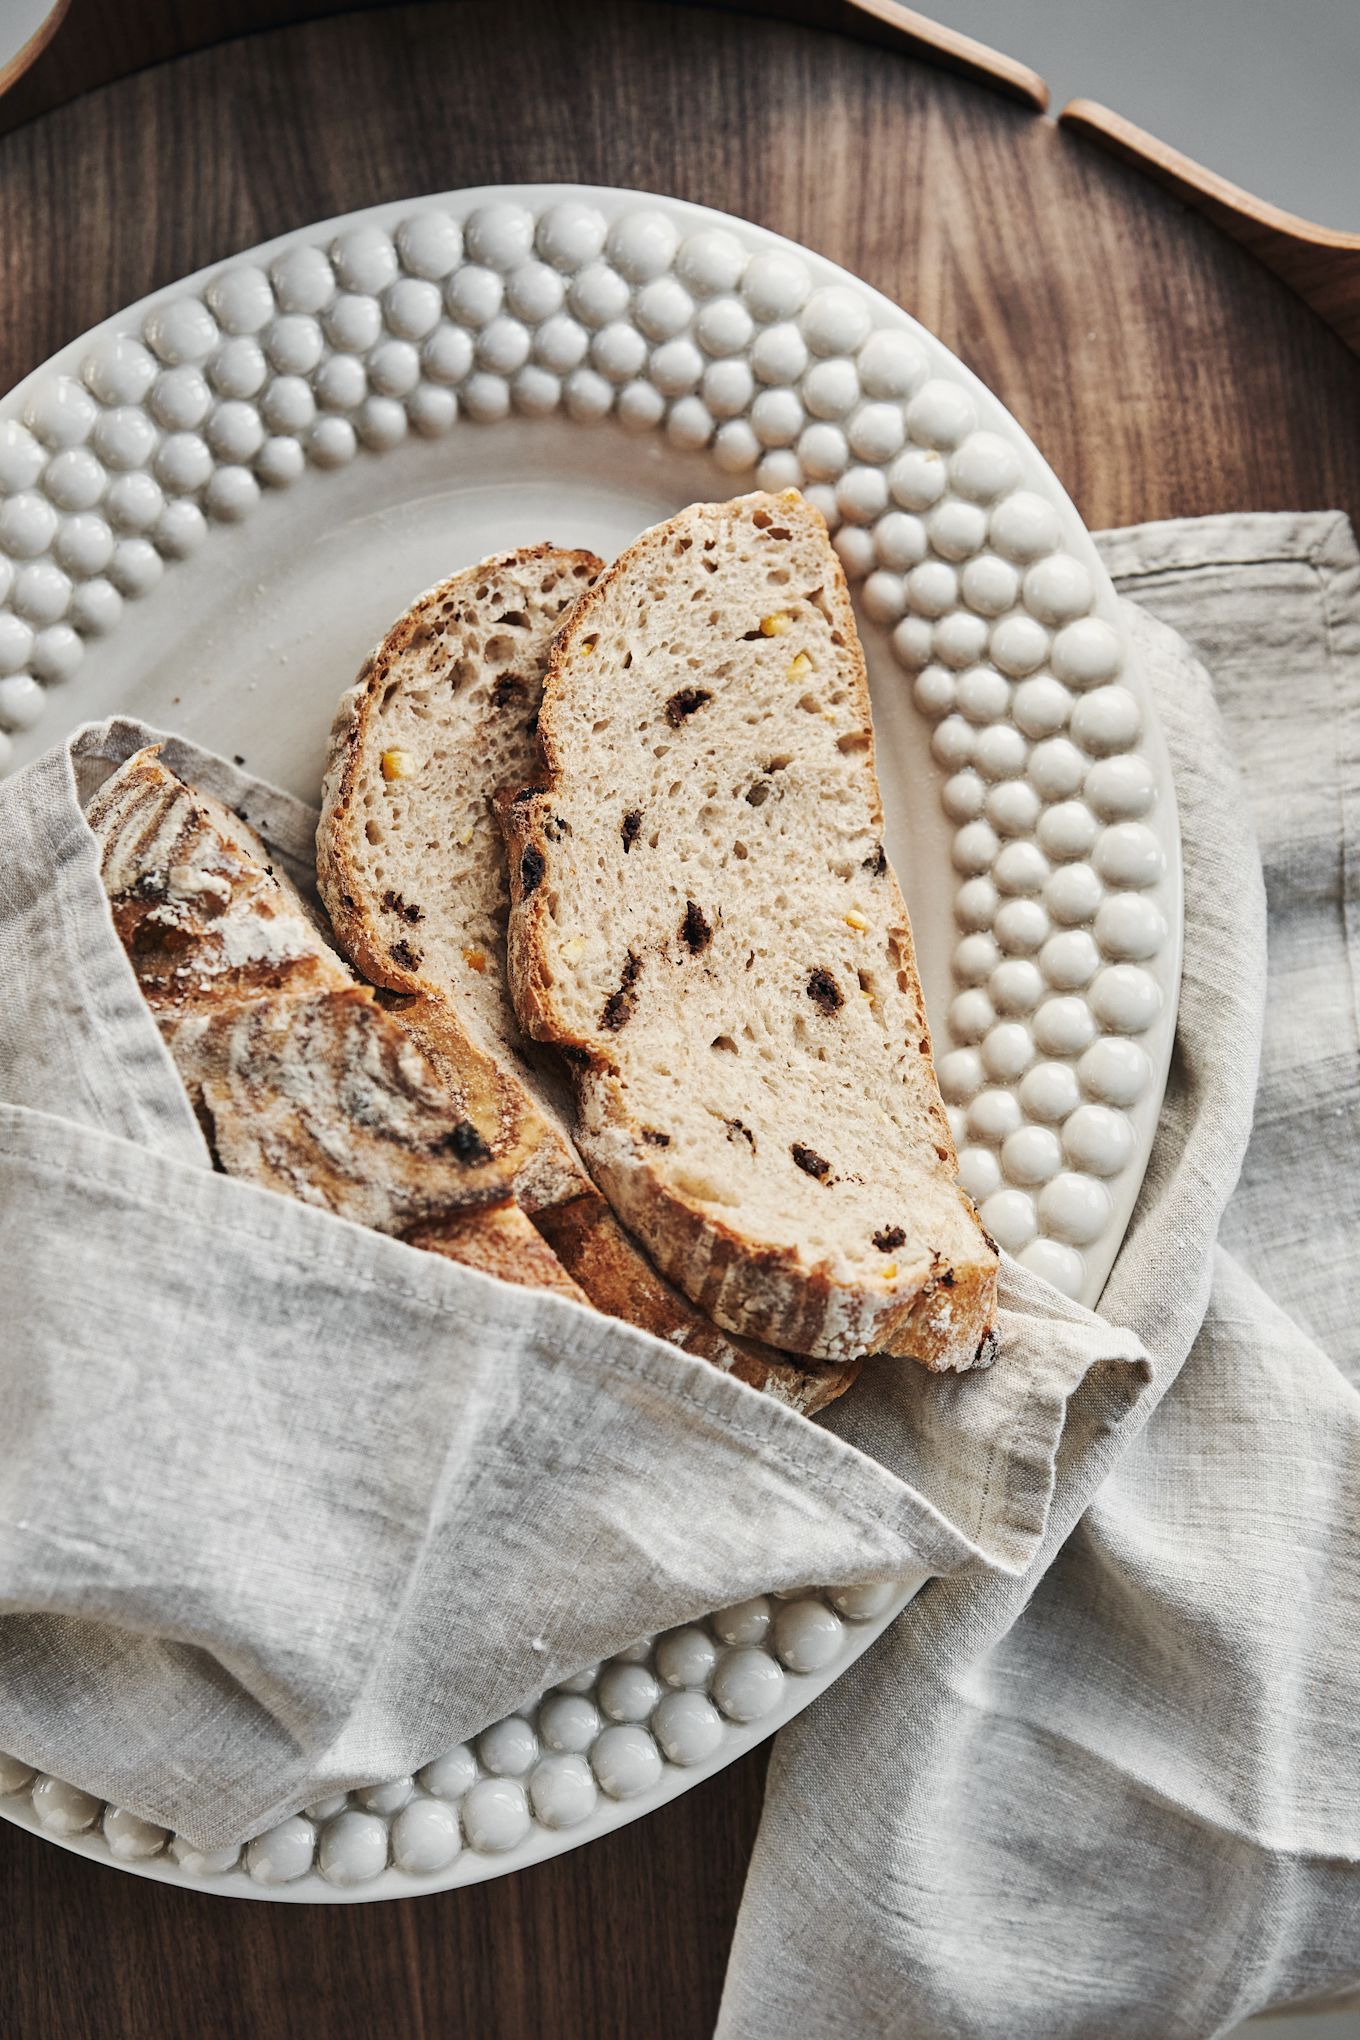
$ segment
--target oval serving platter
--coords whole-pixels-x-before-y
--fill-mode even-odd
[[[303,229],[161,291],[74,342],[0,401],[0,768],[23,763],[88,719],[119,710],[185,733],[314,801],[332,707],[370,647],[418,591],[482,556],[546,538],[609,555],[692,500],[798,485],[824,514],[852,585],[868,662],[890,852],[905,887],[962,1179],[1000,1244],[1067,1293],[1094,1304],[1117,1251],[1147,1162],[1170,1054],[1180,965],[1181,867],[1169,763],[1112,585],[1062,486],[997,398],[905,312],[827,260],[748,223],[676,200],[611,189],[534,185],[473,190],[381,207]],[[312,1902],[393,1897],[482,1880],[578,1845],[676,1796],[781,1726],[854,1662],[924,1582],[763,1597],[592,1666],[418,1773],[316,1803],[244,1848],[206,1857],[130,1814],[0,1756],[0,1814],[68,1847],[141,1874],[230,1895]]]

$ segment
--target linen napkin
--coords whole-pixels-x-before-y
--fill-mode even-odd
[[[1100,541],[1119,587],[1195,645],[1211,672],[1170,656],[1164,630],[1145,633],[1143,650],[1175,768],[1186,868],[1185,972],[1171,1082],[1143,1192],[1100,1310],[1144,1341],[1154,1378],[1134,1421],[1103,1429],[1090,1375],[1069,1405],[1053,1504],[1035,1561],[1020,1577],[975,1565],[929,1584],[876,1648],[779,1737],[723,1999],[721,2040],[911,2035],[911,2040],[1176,2040],[1224,2033],[1251,2012],[1303,1999],[1332,2002],[1360,1977],[1360,1331],[1354,1291],[1360,1255],[1360,560],[1347,520],[1335,514],[1219,518],[1129,529]],[[1269,922],[1264,952],[1246,809],[1262,843]],[[861,1412],[847,1407],[836,1427],[863,1441]]]

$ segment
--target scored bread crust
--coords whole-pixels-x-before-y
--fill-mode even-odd
[[[261,841],[220,803],[189,788],[160,762],[154,745],[135,754],[95,793],[86,810],[115,927],[221,1170],[515,1281],[586,1300],[509,1199],[518,1151],[492,1149],[500,1127],[479,1090],[475,1066],[467,1086],[449,1049],[432,1053],[374,999],[328,946],[300,894],[271,864]]]
[[[497,675],[484,654],[506,604],[520,616],[547,579],[567,583],[571,599],[603,569],[595,555],[542,544],[478,563],[429,590],[394,625],[338,704],[330,737],[317,842],[318,886],[339,943],[365,977],[411,1000],[402,1017],[431,1045],[457,1038],[495,1085],[504,1135],[526,1151],[515,1178],[515,1197],[597,1308],[677,1344],[808,1415],[823,1407],[851,1385],[858,1366],[808,1363],[721,1332],[657,1271],[622,1227],[583,1167],[569,1132],[570,1089],[519,1032],[503,988],[503,916],[508,907],[500,838],[485,809],[493,790],[486,758],[506,741],[504,715],[516,716],[520,751],[528,757],[546,657],[547,632],[535,648],[517,640],[521,625],[509,626],[503,663],[514,670]],[[446,879],[438,910],[475,924],[475,948],[442,949],[431,937],[427,878],[417,868],[464,818],[444,802],[421,808],[420,842],[397,840],[383,788],[383,758],[402,746],[427,747],[409,756],[417,786],[428,755],[453,751],[473,765],[476,804],[458,847],[475,860],[483,894],[493,885],[500,916]],[[503,707],[487,705],[502,687],[508,695]]]
[[[578,1097],[577,1142],[588,1166],[624,1223],[698,1306],[728,1330],[829,1359],[879,1351],[914,1358],[935,1372],[988,1365],[995,1356],[997,1252],[956,1180],[956,1156],[934,1078],[923,1002],[905,903],[881,848],[882,816],[874,767],[867,677],[845,579],[818,513],[792,490],[781,496],[752,495],[729,505],[696,505],[642,537],[585,594],[554,641],[538,726],[541,768],[532,787],[501,791],[496,808],[506,840],[511,888],[508,964],[514,1006],[527,1033],[558,1046],[572,1066]],[[694,1192],[667,1151],[671,1138],[639,1123],[630,1103],[628,1025],[636,1002],[657,980],[677,986],[669,1017],[678,1036],[687,1024],[681,980],[664,976],[685,944],[643,955],[646,923],[627,919],[630,940],[617,991],[587,1017],[572,960],[592,945],[557,925],[562,887],[575,869],[592,872],[596,856],[610,886],[620,838],[615,809],[597,798],[608,759],[583,755],[590,744],[572,724],[572,701],[588,699],[597,730],[616,720],[643,754],[623,673],[633,666],[634,641],[605,693],[601,660],[617,657],[628,619],[656,601],[666,575],[693,576],[704,591],[699,548],[716,522],[736,528],[743,519],[757,540],[761,532],[817,546],[827,631],[817,644],[837,646],[843,756],[862,754],[878,847],[872,893],[907,1018],[913,1107],[932,1172],[927,1185],[956,1247],[944,1252],[918,1242],[909,1261],[863,1277],[797,1237],[763,1237],[727,1202]],[[678,733],[725,685],[702,640],[687,646],[699,659],[642,651],[642,659],[665,657],[664,686],[676,677],[709,684],[678,689],[665,705],[668,729],[647,725],[677,776],[692,770]],[[619,862],[618,897],[642,896],[647,876]],[[743,635],[778,637],[793,625],[783,612]],[[714,933],[701,910],[689,946],[697,955]],[[793,1159],[809,1175],[831,1166],[805,1147]],[[637,841],[638,819],[624,815],[622,853]],[[591,877],[571,899],[589,913]],[[728,893],[739,900],[744,864],[736,864]],[[828,983],[827,999],[844,1004],[839,984]]]

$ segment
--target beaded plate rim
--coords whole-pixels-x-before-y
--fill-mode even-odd
[[[709,447],[725,485],[714,493],[798,482],[828,515],[856,597],[869,625],[892,629],[897,658],[935,729],[931,751],[951,775],[957,915],[966,933],[955,949],[962,986],[945,1027],[935,1026],[940,1074],[964,1161],[992,1228],[1023,1254],[1044,1243],[1026,1232],[1048,1182],[1079,1181],[1086,1206],[1057,1214],[1055,1257],[1068,1288],[1093,1303],[1122,1237],[1151,1146],[1175,1025],[1181,938],[1179,839],[1168,757],[1108,574],[1051,469],[1001,403],[945,346],[889,300],[836,264],[755,224],[669,196],[574,184],[481,187],[382,204],[298,229],[207,267],[111,317],[44,363],[0,401],[0,720],[31,728],[34,686],[13,686],[13,644],[45,641],[54,679],[88,618],[90,636],[117,623],[124,599],[151,593],[162,569],[213,531],[227,538],[258,499],[260,481],[280,487],[347,460],[392,450],[412,428],[443,436],[459,413],[478,423],[560,404],[580,423],[611,412],[682,447]],[[647,1812],[733,1760],[791,1718],[874,1641],[923,1582],[874,1596],[874,1609],[840,1630],[815,1589],[789,1597],[828,1656],[802,1671],[762,1638],[756,1649],[780,1675],[778,1703],[757,1720],[728,1712],[717,1748],[556,1830],[531,1818],[525,1837],[506,1848],[467,1846],[427,1876],[387,1865],[356,1883],[328,1882],[314,1866],[287,1882],[195,1874],[162,1851],[144,1859],[118,1857],[97,1825],[61,1833],[35,1809],[28,1784],[4,1795],[0,1815],[79,1853],[141,1875],[232,1896],[327,1903],[419,1894],[488,1878],[562,1852]],[[299,313],[271,280],[289,256],[332,265],[329,295]],[[578,310],[575,367],[544,368],[542,329],[557,318],[559,359],[575,348],[563,307],[590,268],[601,273],[599,306]],[[1035,1065],[1033,1028],[1021,1016],[1043,1005],[1074,1029]],[[1112,1040],[1107,1083],[1081,1078],[1080,1007],[1090,1047]],[[93,384],[115,338],[132,342],[124,390]],[[266,433],[259,412],[283,383],[299,423]],[[1132,756],[1139,772],[1108,770],[1110,804],[1085,796],[1092,769]],[[235,395],[266,361],[256,336],[268,328],[283,363],[253,391]],[[508,319],[500,307],[517,280],[540,314]],[[103,428],[112,457],[98,486],[86,440]],[[42,456],[44,495],[7,478]],[[484,443],[460,418],[455,443],[471,463]],[[1067,733],[1082,711],[1081,779],[1062,794],[1079,756]],[[1086,987],[1104,980],[1104,1017],[1094,1019]],[[399,322],[436,321],[416,347]],[[316,401],[324,376],[351,402]],[[1040,778],[1035,753],[1046,743],[1052,786]],[[1035,830],[1059,808],[1046,849]],[[399,314],[393,285],[416,283]],[[1014,1170],[996,1158],[1017,1135]],[[1016,1102],[1028,1074],[1036,1109]],[[1102,906],[1118,903],[1098,945]],[[914,382],[904,365],[913,353],[923,364]],[[1023,729],[1015,698],[1029,686]]]

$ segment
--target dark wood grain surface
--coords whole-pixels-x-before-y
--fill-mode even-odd
[[[305,221],[383,200],[496,180],[569,179],[666,190],[747,215],[843,262],[915,312],[995,388],[1042,447],[1091,525],[1245,508],[1360,508],[1360,364],[1273,276],[1158,188],[998,96],[909,59],[809,28],[642,0],[565,7],[546,0],[468,0],[344,15],[246,35],[82,95],[0,136],[0,386],[8,386],[73,335],[160,284]],[[642,1823],[511,1880],[411,1902],[332,1910],[234,1903],[139,1882],[0,1826],[0,2035],[291,2040],[292,2035],[474,2036],[474,2040],[697,2040],[711,2031],[764,1775],[755,1756]],[[99,38],[119,70],[119,0],[75,0],[63,35]],[[19,89],[51,92],[61,36]],[[262,12],[212,0],[224,28]]]

